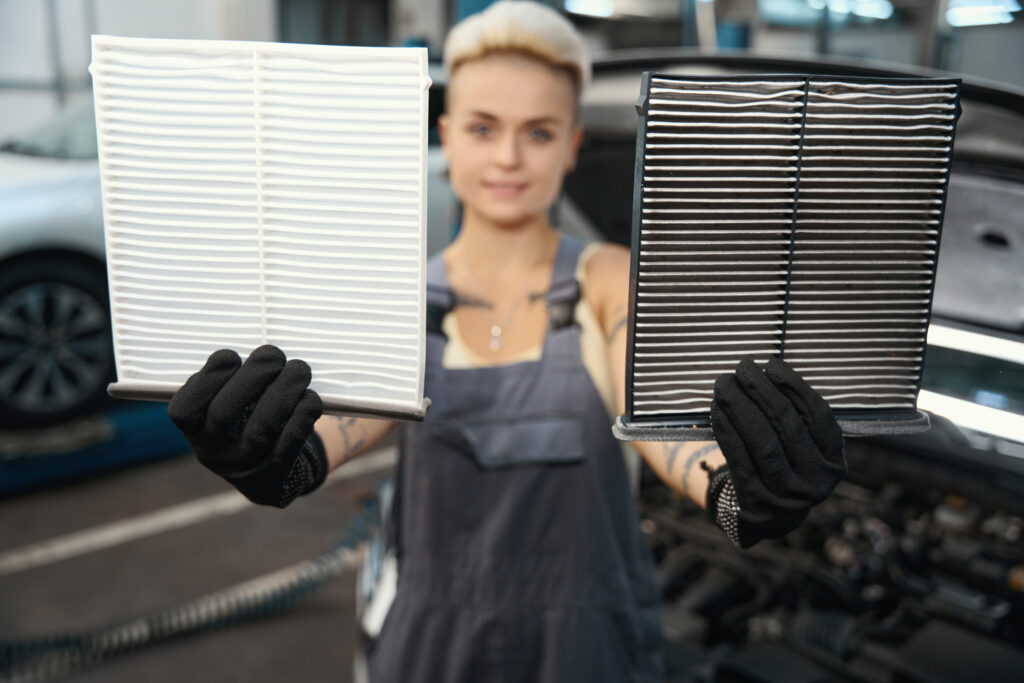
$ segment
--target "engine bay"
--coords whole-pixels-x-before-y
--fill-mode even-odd
[[[662,615],[668,681],[863,681],[1022,680],[1024,669],[1024,501],[1018,458],[991,451],[1003,468],[978,460],[987,451],[940,423],[928,439],[847,439],[848,475],[828,499],[813,509],[802,527],[783,538],[740,551],[713,525],[703,511],[645,475],[640,496],[641,522],[657,561],[662,590]]]

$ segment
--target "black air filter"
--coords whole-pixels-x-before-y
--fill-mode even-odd
[[[635,182],[626,414],[616,423],[616,435],[627,440],[710,439],[709,413],[716,376],[734,370],[740,359],[784,358],[828,400],[847,434],[905,433],[927,429],[927,417],[916,409],[958,105],[958,79],[878,79],[793,76],[691,77],[649,74],[644,75]]]

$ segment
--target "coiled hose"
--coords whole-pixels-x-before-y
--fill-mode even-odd
[[[380,513],[376,499],[371,497],[366,500],[333,547],[309,560],[207,595],[192,601],[118,624],[84,631],[16,641],[0,641],[0,678],[11,683],[38,683],[66,676],[76,670],[145,647],[194,634],[211,631],[243,622],[277,615],[288,611],[329,581],[353,567],[359,555],[359,547],[380,524]]]

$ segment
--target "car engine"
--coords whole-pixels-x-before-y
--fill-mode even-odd
[[[815,508],[801,527],[779,541],[763,541],[747,551],[738,549],[711,523],[703,511],[645,475],[640,501],[642,524],[657,561],[662,588],[662,618],[669,681],[1024,681],[1024,498],[1015,494],[1022,480],[1005,474],[992,483],[993,470],[969,458],[942,458],[924,449],[905,450],[899,440],[847,439],[849,473],[830,498]],[[962,450],[974,451],[964,440]]]

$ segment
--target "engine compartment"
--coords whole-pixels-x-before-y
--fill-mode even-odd
[[[998,466],[984,460],[984,449],[940,423],[928,439],[847,439],[848,475],[828,500],[814,508],[802,526],[781,540],[763,541],[747,551],[738,549],[709,521],[705,512],[645,475],[640,498],[641,522],[657,561],[662,588],[662,613],[666,663],[670,681],[860,681],[1021,680],[1024,673],[1024,504],[1018,458],[1003,455]]]

